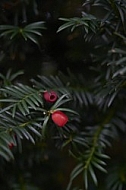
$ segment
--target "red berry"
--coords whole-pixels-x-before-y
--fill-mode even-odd
[[[8,145],[11,150],[14,146],[14,144],[13,143],[9,143],[9,145]]]
[[[56,101],[58,97],[56,92],[52,91],[45,91],[43,95],[45,100],[49,102],[55,102]]]
[[[59,127],[63,127],[68,121],[68,119],[67,115],[60,111],[54,111],[52,114],[51,119],[52,117],[53,122],[59,126]]]

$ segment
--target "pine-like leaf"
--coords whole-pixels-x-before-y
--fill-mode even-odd
[[[0,99],[0,102],[9,102],[12,104],[7,106],[0,111],[0,113],[4,112],[6,110],[10,110],[8,109],[13,108],[12,111],[13,118],[15,114],[17,109],[24,115],[29,114],[29,111],[31,108],[36,110],[40,105],[43,106],[43,101],[40,94],[41,90],[37,91],[29,86],[23,85],[19,84],[21,85],[15,86],[6,87],[0,90],[7,95],[8,95],[8,98],[2,99]]]

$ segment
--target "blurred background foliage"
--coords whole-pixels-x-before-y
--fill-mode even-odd
[[[46,73],[54,71],[54,74],[59,69],[64,70],[68,67],[75,68],[78,61],[80,63],[78,69],[81,67],[82,70],[87,61],[89,51],[85,44],[80,37],[80,32],[78,31],[71,34],[67,32],[57,33],[58,27],[63,23],[59,19],[59,17],[65,17],[80,16],[83,9],[82,5],[83,1],[55,1],[55,3],[52,1],[33,1],[1,1],[1,25],[13,25],[22,28],[27,25],[34,22],[44,21],[46,29],[41,31],[42,37],[38,37],[39,47],[30,40],[26,40],[21,37],[20,33],[16,36],[12,37],[12,41],[7,39],[11,37],[11,33],[8,34],[8,36],[2,35],[0,40],[2,45],[1,48],[1,69],[5,70],[11,65],[15,70],[20,69],[24,69],[27,76],[34,76],[39,73]],[[3,32],[2,28],[0,28],[1,32]],[[35,66],[37,62],[38,67]],[[74,45],[78,43],[78,46]],[[84,60],[85,64],[82,64]],[[4,40],[4,44],[2,43]]]
[[[125,190],[126,186],[126,155],[125,148],[126,142],[125,138],[126,130],[125,106],[126,64],[126,53],[125,49],[126,37],[125,38],[126,30],[126,1],[110,0],[54,0],[0,0],[0,75],[1,97],[6,97],[11,96],[11,90],[17,90],[17,96],[19,91],[10,84],[22,83],[21,89],[25,88],[29,94],[32,90],[22,84],[35,85],[35,90],[43,88],[54,89],[61,95],[68,93],[72,94],[74,102],[65,105],[75,110],[80,114],[80,118],[73,122],[64,133],[68,139],[63,140],[61,131],[59,132],[60,136],[53,134],[54,140],[50,139],[42,141],[35,136],[36,144],[32,144],[24,138],[21,147],[13,146],[10,152],[2,147],[8,155],[14,154],[15,160],[9,162],[0,157],[0,186],[1,190],[51,190],[55,189],[68,190],[93,190],[97,189],[102,190]],[[1,120],[0,124],[5,121],[4,127],[9,120],[8,126],[11,125],[11,121],[10,112],[6,113],[1,112],[0,115]],[[20,146],[20,140],[17,136],[18,142]],[[107,170],[109,174],[103,174]],[[70,130],[73,134],[68,135]],[[19,116],[13,111],[17,118]],[[5,139],[1,137],[0,142]],[[89,177],[89,184],[86,182]],[[99,186],[95,187],[98,181]],[[107,159],[109,155],[112,159]],[[0,105],[3,106],[2,100]],[[20,112],[24,113],[25,109]],[[27,137],[30,138],[29,132]],[[73,120],[73,115],[70,119]],[[63,148],[61,152],[60,148]]]

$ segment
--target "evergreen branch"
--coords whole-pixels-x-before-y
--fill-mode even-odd
[[[12,153],[10,149],[9,148],[9,144],[12,143],[15,145],[13,146],[17,146],[21,147],[21,139],[25,138],[33,143],[35,143],[35,141],[33,137],[35,135],[41,137],[40,128],[41,130],[41,123],[43,122],[43,118],[35,117],[32,113],[31,116],[24,116],[21,114],[17,112],[16,113],[14,119],[12,116],[11,112],[5,112],[1,114],[0,115],[0,130],[1,128],[0,135],[0,155],[4,157],[6,160],[10,160],[10,158],[14,158]],[[18,144],[17,142],[18,139]],[[15,135],[15,139],[14,137]]]
[[[4,99],[0,99],[0,102],[4,102],[8,103],[8,102],[12,104],[10,106],[10,104],[8,105],[4,108],[0,110],[0,113],[2,113],[7,110],[12,109],[12,116],[14,117],[16,113],[16,110],[18,110],[24,115],[29,114],[31,108],[35,110],[40,106],[43,106],[43,101],[40,94],[41,94],[42,90],[38,90],[38,91],[28,86],[19,84],[21,85],[15,86],[8,86],[2,89],[1,88],[1,93],[2,92],[7,95],[7,99],[6,96]]]
[[[118,190],[123,189],[124,186],[125,188],[126,178],[125,180],[126,170],[126,166],[124,163],[123,165],[119,163],[117,163],[115,167],[115,165],[110,167],[109,173],[106,180],[107,184],[106,186],[108,190],[113,190],[117,189]]]
[[[47,77],[43,76],[38,76],[38,80],[33,80],[35,79],[30,80],[33,82],[35,88],[38,89],[42,88],[46,90],[52,89],[62,94],[62,95],[67,94],[72,97],[73,101],[73,102],[75,105],[75,106],[79,104],[79,106],[85,105],[86,106],[87,106],[94,103],[94,97],[89,87],[87,87],[86,82],[84,76],[80,74],[78,75],[76,75],[68,71],[68,75],[64,75],[64,74],[60,72],[58,76],[51,76]]]
[[[100,147],[98,147],[99,136],[100,136],[103,129],[103,126],[99,126],[96,131],[93,138],[91,149],[89,149],[83,153],[81,153],[81,155],[79,159],[80,164],[77,165],[74,169],[71,174],[70,181],[68,185],[67,190],[69,190],[72,184],[72,182],[79,174],[83,172],[84,179],[85,185],[85,189],[88,189],[88,173],[91,176],[96,186],[97,184],[97,180],[96,175],[94,171],[94,167],[102,171],[102,172],[106,172],[106,171],[102,165],[106,165],[104,161],[101,161],[101,159],[106,158],[108,158],[108,156],[103,154]],[[90,147],[90,144],[89,145]]]
[[[88,176],[89,174],[96,186],[98,182],[96,175],[94,169],[95,171],[95,168],[101,171],[106,173],[108,171],[103,167],[107,165],[106,164],[103,160],[103,159],[107,159],[110,157],[103,153],[103,149],[106,148],[106,145],[110,145],[109,142],[110,139],[114,138],[114,133],[112,132],[113,135],[111,135],[111,128],[114,126],[112,125],[108,127],[108,123],[110,123],[113,117],[114,113],[114,111],[112,110],[110,110],[110,114],[108,114],[106,118],[102,121],[102,123],[98,126],[87,127],[87,131],[84,133],[85,137],[86,147],[87,150],[86,151],[82,153],[80,151],[80,157],[77,158],[79,162],[79,163],[72,172],[71,174],[70,181],[67,188],[69,188],[66,190],[69,190],[71,186],[74,179],[81,173],[83,173],[85,185],[85,188],[88,189],[88,184],[89,176]]]
[[[70,28],[71,26],[71,31],[72,33],[74,29],[80,27],[78,26],[82,26],[87,34],[89,31],[89,30],[94,33],[96,33],[96,31],[98,27],[98,22],[99,22],[97,18],[92,15],[88,14],[87,15],[84,11],[82,14],[82,17],[81,18],[77,17],[72,18],[68,19],[64,18],[59,18],[60,20],[65,21],[65,24],[61,25],[57,31],[57,32],[61,32],[63,30],[67,28]]]

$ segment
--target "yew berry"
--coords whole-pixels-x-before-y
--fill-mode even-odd
[[[56,101],[58,97],[56,92],[54,91],[45,91],[43,95],[45,100],[49,102],[55,102]]]
[[[13,143],[9,143],[9,145],[8,145],[11,150],[14,146],[14,144]]]
[[[51,116],[52,119],[54,123],[60,127],[63,127],[68,121],[68,116],[64,113],[60,111],[56,110],[58,111],[54,111]]]

